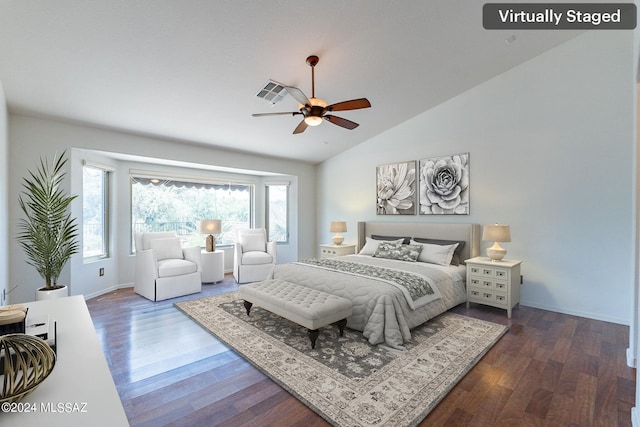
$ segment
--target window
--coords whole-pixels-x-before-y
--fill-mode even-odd
[[[289,186],[285,184],[268,184],[265,188],[266,214],[266,226],[269,241],[274,241],[280,243],[284,243],[288,242],[288,192]]]
[[[109,177],[110,171],[104,168],[90,165],[86,163],[83,167],[83,258],[88,260],[104,258],[109,256],[108,248],[109,246],[108,236],[109,188]]]
[[[131,202],[132,236],[139,232],[174,231],[191,245],[199,245],[204,247],[206,236],[200,234],[199,229],[200,219],[220,219],[222,223],[222,233],[216,237],[216,246],[234,245],[236,230],[249,228],[252,224],[252,208],[253,188],[251,184],[232,183],[198,182],[183,178],[167,179],[131,174]]]

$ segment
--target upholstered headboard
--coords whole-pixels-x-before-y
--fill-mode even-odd
[[[367,221],[365,222],[358,222],[358,251],[364,246],[366,237],[370,237],[374,235],[420,238],[427,238],[465,241],[466,243],[461,253],[461,261],[480,255],[480,224],[457,223],[447,224],[412,222],[399,222]]]

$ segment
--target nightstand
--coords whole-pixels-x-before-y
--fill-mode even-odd
[[[224,278],[224,250],[218,250],[211,252],[207,252],[203,250],[201,253],[202,283],[212,283],[222,281]]]
[[[466,306],[468,309],[470,302],[493,306],[507,310],[507,317],[511,318],[512,310],[515,305],[520,303],[520,268],[521,260],[513,260],[505,259],[501,261],[493,262],[489,257],[476,257],[465,261],[467,268],[467,301]]]
[[[355,254],[356,245],[342,244],[343,245],[324,244],[320,245],[321,251],[321,258],[329,258],[347,255]]]

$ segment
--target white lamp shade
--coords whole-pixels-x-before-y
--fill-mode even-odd
[[[335,232],[337,233],[342,232],[346,232],[347,230],[346,222],[344,221],[332,221],[330,224],[330,232]]]
[[[221,234],[221,220],[201,220],[200,225],[200,234]]]
[[[509,225],[502,225],[496,224],[494,225],[485,225],[483,229],[483,233],[482,238],[483,241],[500,242],[511,242],[510,229]]]

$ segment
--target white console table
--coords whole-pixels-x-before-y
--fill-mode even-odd
[[[48,316],[57,322],[57,357],[55,366],[49,377],[44,380],[36,390],[18,403],[27,405],[22,412],[0,412],[0,426],[7,427],[45,426],[49,427],[102,426],[108,427],[130,426],[113,380],[83,296],[74,296],[59,299],[26,303],[28,309],[27,326],[30,317]]]

